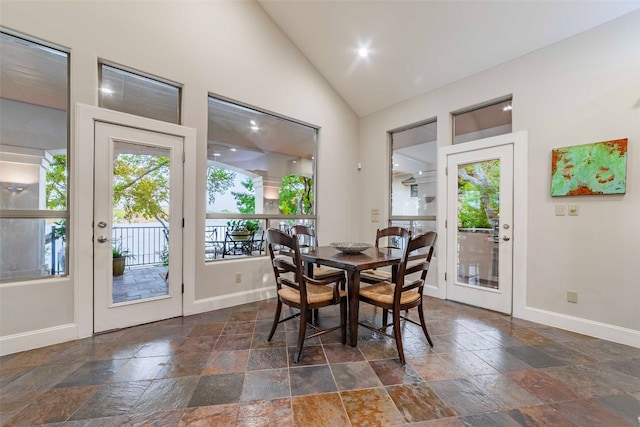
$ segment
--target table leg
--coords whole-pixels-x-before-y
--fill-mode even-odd
[[[359,305],[360,271],[348,271],[348,288],[349,310],[349,329],[350,343],[353,347],[357,346],[358,336]]]

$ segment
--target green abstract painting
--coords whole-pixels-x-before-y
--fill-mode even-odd
[[[551,196],[559,196],[593,195],[614,194],[624,194],[626,190],[627,139],[621,139],[556,149],[552,150]]]

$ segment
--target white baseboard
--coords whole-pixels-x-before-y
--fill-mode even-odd
[[[194,301],[191,307],[185,307],[184,312],[185,316],[239,305],[268,299],[276,296],[276,289],[272,284],[266,287],[218,296]]]
[[[513,316],[522,319],[590,336],[634,347],[640,348],[640,331],[599,322],[549,311],[532,307],[526,306],[520,310],[514,311]]]
[[[0,356],[6,355],[65,342],[73,340],[79,339],[79,332],[77,324],[67,324],[58,326],[0,337]]]

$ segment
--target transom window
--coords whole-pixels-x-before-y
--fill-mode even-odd
[[[510,96],[509,98],[495,101],[466,109],[453,113],[453,132],[454,136],[453,140],[454,144],[472,141],[484,138],[510,133],[512,132],[512,100]]]
[[[176,124],[180,124],[180,102],[181,90],[178,85],[162,81],[156,78],[146,76],[102,63],[100,67],[100,85],[99,98],[101,107],[109,109]]]

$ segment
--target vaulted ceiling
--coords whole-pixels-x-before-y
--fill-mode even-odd
[[[640,1],[586,0],[569,1],[557,0],[518,1],[514,0],[430,1],[378,0],[374,1],[306,0],[258,0],[267,13],[357,114],[361,117],[472,75],[572,36],[640,8]],[[368,58],[358,57],[358,50],[363,47],[370,49]]]

